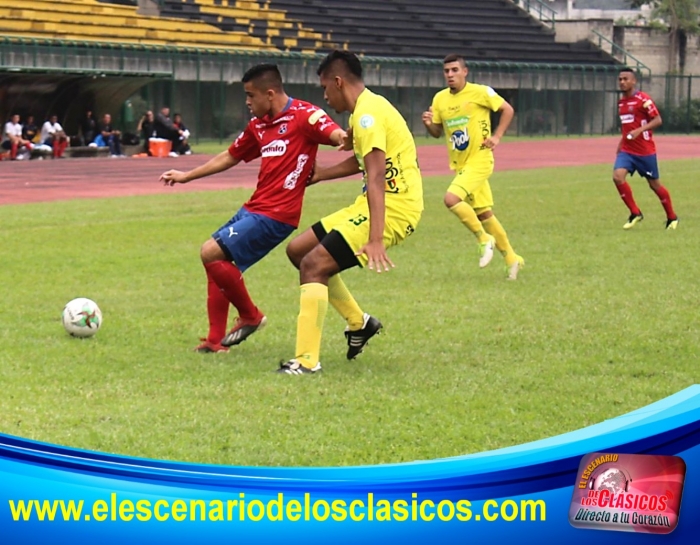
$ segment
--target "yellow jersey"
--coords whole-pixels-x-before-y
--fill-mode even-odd
[[[463,89],[457,93],[452,93],[449,88],[443,89],[436,94],[432,103],[433,123],[443,127],[449,154],[450,169],[460,171],[467,162],[474,163],[493,163],[493,153],[491,149],[485,147],[483,143],[491,134],[490,112],[499,110],[505,100],[490,87],[472,83],[467,83]]]
[[[386,156],[385,190],[387,194],[393,194],[405,201],[412,201],[412,205],[423,209],[423,195],[421,174],[418,166],[417,155],[414,139],[403,117],[387,99],[365,88],[358,97],[354,111],[349,120],[353,138],[353,151],[364,174],[366,185],[366,173],[363,158],[376,148],[383,151]]]

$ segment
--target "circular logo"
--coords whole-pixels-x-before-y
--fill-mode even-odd
[[[368,114],[364,115],[360,118],[360,126],[365,129],[370,127],[374,124],[374,120],[372,116]]]
[[[467,149],[469,142],[469,138],[468,134],[460,130],[458,130],[451,134],[450,140],[454,149],[461,151],[463,151]]]

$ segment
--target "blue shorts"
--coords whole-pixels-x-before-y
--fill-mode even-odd
[[[636,171],[641,176],[648,179],[659,179],[659,172],[656,154],[643,156],[635,155],[624,152],[618,153],[613,169],[626,169],[632,176]]]
[[[233,261],[239,269],[243,272],[256,263],[282,242],[294,231],[295,227],[275,220],[263,215],[249,212],[246,208],[242,207],[228,222],[215,232],[212,236],[229,260]]]

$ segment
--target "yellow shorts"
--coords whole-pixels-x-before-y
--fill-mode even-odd
[[[461,199],[469,204],[473,209],[489,208],[493,206],[493,198],[489,182],[489,178],[493,172],[493,163],[479,165],[467,165],[459,171],[449,187],[447,191],[456,195]]]
[[[355,253],[368,242],[370,232],[369,209],[366,194],[361,194],[353,204],[323,218],[319,221],[327,233],[334,229],[339,233]],[[406,201],[391,194],[385,194],[385,224],[383,236],[384,247],[389,248],[401,242],[414,232],[420,220],[422,212],[422,205],[416,205],[411,201]],[[367,265],[366,255],[356,256],[362,267]]]

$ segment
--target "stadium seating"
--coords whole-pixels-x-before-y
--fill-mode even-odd
[[[614,64],[614,59],[585,40],[575,44],[557,43],[553,31],[508,0],[406,0],[299,0],[158,0],[160,16],[139,15],[133,0],[13,0],[10,7],[0,7],[0,35],[77,40],[87,40],[187,47],[252,49],[266,51],[323,52],[335,47],[347,48],[365,55],[440,58],[449,52],[458,52],[470,60],[581,64]]]
[[[202,21],[163,17],[138,15],[135,6],[120,5],[89,0],[13,0],[11,7],[0,6],[0,35],[11,37],[49,38],[73,40],[88,40],[112,43],[116,42],[155,45],[169,45],[182,47],[227,48],[265,50],[279,50],[276,45],[243,29],[224,30]],[[284,12],[279,12],[280,19],[284,19]]]
[[[296,20],[288,19],[285,11],[271,8],[263,3],[251,0],[161,0],[160,12],[162,16],[175,17],[205,22],[224,31],[242,31],[284,51],[314,52],[319,49],[334,47],[327,33],[318,32]]]
[[[329,39],[349,49],[371,55],[409,57],[442,57],[448,52],[457,52],[472,60],[568,63],[612,64],[614,59],[587,42],[568,44],[555,42],[554,32],[508,0],[432,0],[427,3],[422,0],[345,0],[341,3],[324,0],[266,0],[265,5],[276,9],[285,10],[288,18],[301,21],[310,28],[321,28],[330,33]]]

